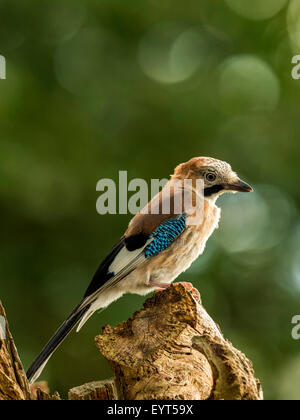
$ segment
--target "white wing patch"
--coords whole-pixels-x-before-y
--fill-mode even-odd
[[[135,250],[136,251],[128,251],[125,246],[121,251],[120,251],[111,264],[108,269],[111,273],[117,274],[140,254],[143,249],[150,243],[152,239],[149,239],[143,247]]]
[[[154,239],[152,238],[146,242],[144,246],[134,251],[129,251],[125,248],[122,249],[111,264],[108,269],[110,272],[114,274],[108,281],[97,290],[86,298],[82,303],[77,309],[77,312],[89,304],[94,303],[101,294],[106,290],[110,289],[118,283],[125,277],[133,270],[147,259],[143,253],[143,249]],[[91,315],[89,310],[79,325],[77,330],[79,330],[83,324]]]

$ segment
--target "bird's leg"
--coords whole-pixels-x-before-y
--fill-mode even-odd
[[[200,305],[201,303],[201,296],[199,291],[194,287],[192,283],[188,282],[179,282],[175,284],[181,284],[192,296]]]
[[[156,291],[162,291],[170,287],[170,285],[171,284],[162,282],[156,281],[150,281],[149,285],[152,286],[157,287],[159,288],[154,290]]]

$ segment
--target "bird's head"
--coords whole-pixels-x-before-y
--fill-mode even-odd
[[[172,179],[193,179],[191,180],[202,179],[204,183],[204,195],[208,198],[216,198],[224,192],[235,192],[239,191],[244,192],[251,192],[253,191],[252,187],[240,179],[228,163],[220,160],[208,157],[195,157],[186,162],[179,165],[175,168],[174,175],[172,175]]]

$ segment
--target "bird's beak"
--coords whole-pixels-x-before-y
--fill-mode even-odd
[[[231,183],[226,184],[224,187],[227,190],[231,191],[248,192],[252,192],[253,190],[253,188],[248,184],[238,178],[237,180]]]

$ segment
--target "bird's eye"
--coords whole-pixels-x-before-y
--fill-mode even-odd
[[[207,173],[205,176],[208,181],[211,182],[215,180],[216,179],[216,175],[212,173]]]

